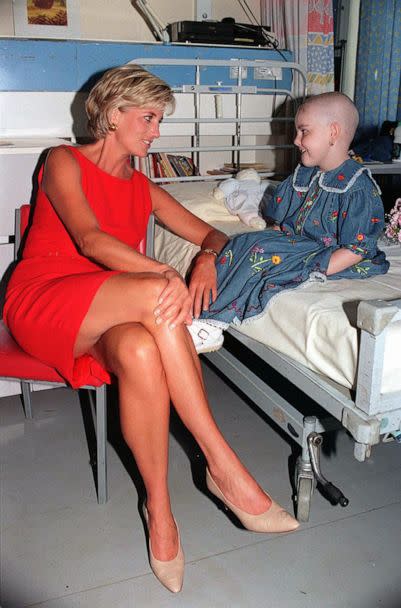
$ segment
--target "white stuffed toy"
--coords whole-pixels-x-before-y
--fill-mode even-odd
[[[259,214],[259,207],[265,190],[269,184],[268,180],[261,180],[259,175],[255,169],[246,169],[238,172],[235,178],[230,178],[221,182],[213,191],[214,198],[218,200],[223,200],[226,207],[231,214],[237,215],[243,223],[256,229],[265,229],[266,223]]]

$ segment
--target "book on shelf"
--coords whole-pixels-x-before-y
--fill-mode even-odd
[[[136,168],[150,178],[157,177],[184,177],[198,175],[198,171],[191,158],[181,155],[176,155],[163,152],[150,153],[146,158],[138,158],[136,164]]]
[[[170,154],[167,155],[167,156],[170,163],[177,177],[178,176],[183,176],[185,177],[187,175],[179,158],[180,157]]]

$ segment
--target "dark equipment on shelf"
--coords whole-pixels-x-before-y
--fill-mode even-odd
[[[271,27],[248,24],[237,23],[231,18],[226,18],[221,21],[181,21],[168,24],[166,28],[170,38],[171,42],[184,42],[214,44],[237,45],[266,46],[273,46],[272,36],[267,35]]]

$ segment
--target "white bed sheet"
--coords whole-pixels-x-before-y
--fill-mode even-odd
[[[358,332],[356,328],[356,311],[359,301],[373,299],[393,300],[401,297],[401,247],[396,246],[385,249],[390,263],[388,274],[364,280],[351,280],[345,279],[323,283],[306,283],[294,292],[283,292],[276,297],[262,317],[236,329],[321,374],[348,388],[354,387],[356,378],[358,343]],[[224,204],[215,200],[212,195],[214,184],[207,181],[168,184],[164,188],[195,214],[230,236],[237,233],[251,230],[225,209]],[[157,225],[156,229],[155,252],[157,259],[173,265],[183,276],[198,248]],[[396,323],[388,332],[386,339],[382,392],[386,393],[401,390],[401,323]]]

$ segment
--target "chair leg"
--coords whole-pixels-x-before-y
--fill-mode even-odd
[[[98,504],[104,504],[108,501],[107,484],[107,418],[106,385],[96,388],[96,430],[97,452],[97,488]]]
[[[22,399],[25,416],[28,420],[33,418],[32,411],[31,398],[31,394],[30,383],[28,382],[22,381],[20,382],[22,394]]]

